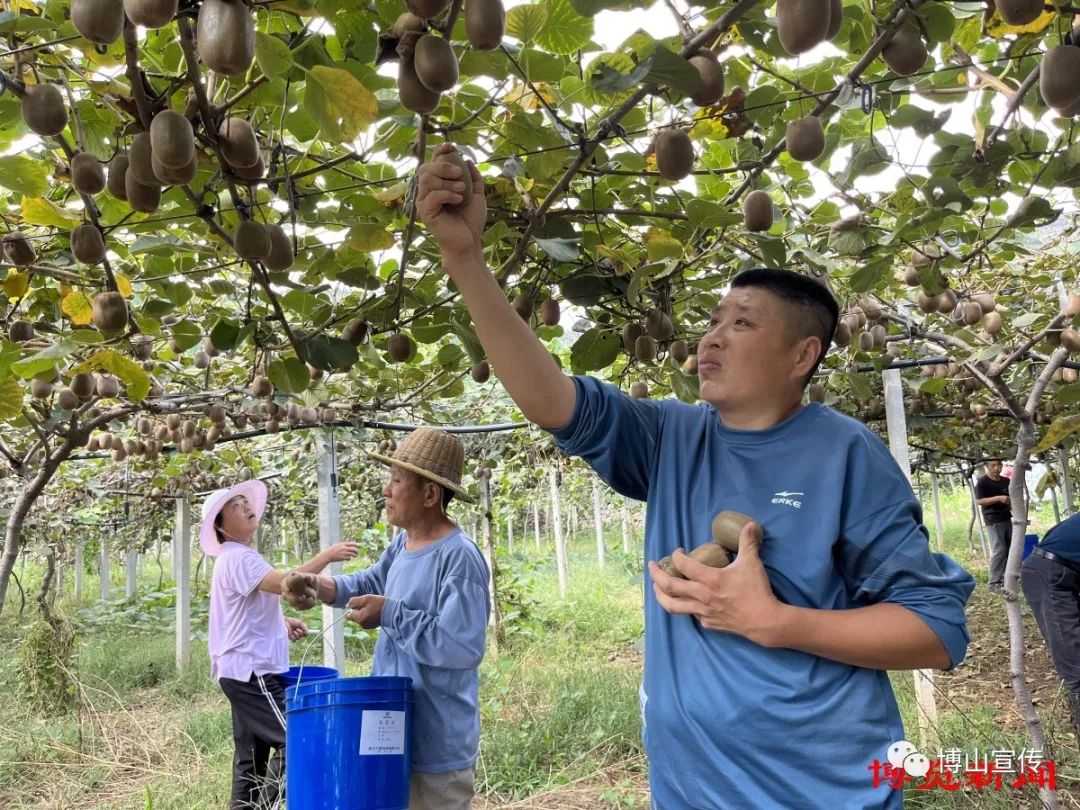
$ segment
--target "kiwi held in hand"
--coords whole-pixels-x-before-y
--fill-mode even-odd
[[[502,0],[469,0],[465,5],[464,17],[467,36],[472,47],[478,50],[489,51],[498,48],[502,41],[505,30],[505,10]]]
[[[694,164],[694,153],[691,141],[688,134],[684,130],[671,128],[663,130],[657,135],[653,145],[658,170],[665,179],[676,181],[683,179],[690,174]]]
[[[724,547],[715,542],[707,542],[693,549],[688,556],[700,563],[716,568],[723,568],[731,564],[731,555]],[[665,557],[658,562],[659,567],[671,576],[682,579],[686,578],[674,565],[670,557]]]
[[[718,513],[714,518],[712,524],[712,535],[714,541],[730,551],[737,552],[739,548],[739,539],[743,529],[748,524],[753,523],[759,540],[761,539],[761,527],[750,517],[742,513],[726,510]]]
[[[23,119],[29,129],[39,136],[54,136],[59,134],[67,127],[68,115],[60,90],[52,84],[27,85],[21,100],[21,111]]]
[[[458,167],[461,171],[461,175],[456,180],[463,183],[465,187],[460,193],[462,197],[463,201],[458,207],[466,205],[471,199],[473,194],[473,180],[470,168],[462,154],[455,150],[438,155],[435,159],[435,162],[449,163]]]

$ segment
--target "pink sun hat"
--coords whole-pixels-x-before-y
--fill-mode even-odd
[[[202,523],[199,536],[201,548],[206,555],[211,557],[219,555],[222,547],[216,532],[215,519],[227,502],[235,496],[244,496],[260,521],[266,506],[268,495],[266,484],[262,480],[255,479],[241,482],[230,488],[217,490],[209,494],[203,504],[202,513]]]

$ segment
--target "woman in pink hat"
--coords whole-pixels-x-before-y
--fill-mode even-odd
[[[230,810],[279,807],[279,787],[284,769],[285,722],[284,717],[284,690],[279,675],[289,669],[288,642],[300,639],[308,632],[303,622],[284,616],[279,598],[287,571],[276,571],[254,547],[254,537],[266,505],[268,491],[263,481],[253,480],[210,493],[203,506],[200,546],[207,555],[217,558],[212,580],[209,621],[209,647],[212,676],[231,703],[235,750]],[[357,544],[345,541],[323,551],[295,570],[316,574],[332,562],[350,560],[357,555]]]

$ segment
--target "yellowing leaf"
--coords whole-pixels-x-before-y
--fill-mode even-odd
[[[374,193],[373,197],[384,206],[388,208],[395,208],[402,204],[404,201],[407,190],[407,183],[401,182],[382,190]]]
[[[394,237],[383,227],[371,224],[358,224],[351,229],[347,242],[348,246],[360,251],[367,252],[386,249],[394,245]]]
[[[130,280],[126,276],[116,273],[118,274],[114,274],[118,290],[124,299],[129,299],[132,294],[132,288]]]
[[[375,95],[347,70],[315,64],[308,72],[304,103],[305,108],[319,126],[325,138],[341,142],[351,142],[378,117],[378,107]]]
[[[650,228],[645,235],[645,242],[648,256],[650,261],[657,261],[683,255],[683,244],[667,230],[656,228]]]
[[[1046,11],[1032,22],[1019,26],[1007,25],[996,11],[986,27],[987,33],[990,37],[997,39],[1018,34],[1035,33],[1040,33],[1050,26],[1056,16],[1057,11]]]
[[[4,282],[3,287],[5,292],[10,299],[19,299],[26,295],[29,285],[29,275],[13,270],[9,270],[8,275]]]
[[[73,213],[61,209],[46,199],[38,197],[25,197],[21,198],[21,211],[23,224],[49,226],[69,229],[80,223],[81,219]]]
[[[17,417],[21,414],[24,394],[22,387],[14,378],[10,377],[0,383],[0,420],[9,420]]]
[[[76,367],[75,372],[80,373],[95,371],[108,371],[125,383],[127,397],[134,401],[138,402],[144,399],[149,391],[150,383],[150,378],[140,365],[128,358],[112,350],[102,350],[93,355]]]
[[[1032,454],[1042,453],[1058,445],[1075,432],[1080,429],[1080,415],[1073,415],[1056,419],[1049,427],[1043,437],[1032,450]]]
[[[61,300],[60,305],[61,311],[70,318],[74,325],[86,325],[92,322],[92,304],[90,300],[83,292],[77,290],[70,293]]]

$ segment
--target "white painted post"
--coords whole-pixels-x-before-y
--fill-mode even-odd
[[[507,530],[508,550],[508,554],[513,554],[514,537],[513,515],[511,511],[507,518]]]
[[[66,567],[64,564],[65,555],[62,551],[58,551],[55,556],[55,580],[56,584],[51,597],[54,604],[57,598],[62,596],[65,583]]]
[[[562,530],[557,473],[553,471],[549,476],[551,505],[552,509],[556,551],[556,558],[560,595],[565,598],[568,589],[569,577],[566,545]]]
[[[886,369],[883,373],[886,415],[890,451],[910,483],[911,475],[909,451],[901,376],[899,369]],[[938,744],[938,713],[935,699],[934,678],[933,670],[927,669],[914,671],[920,741],[920,750],[933,750]]]
[[[626,509],[625,503],[621,508],[622,549],[624,554],[629,555],[630,553],[630,549],[627,507]]]
[[[535,547],[538,554],[541,550],[541,535],[540,524],[539,507],[535,499],[532,504],[533,508],[533,523]]]
[[[936,473],[930,473],[932,487],[932,491],[934,506],[936,533],[938,551],[944,552],[944,538],[943,523],[940,504],[939,491],[938,483]]]
[[[102,601],[108,601],[110,597],[110,574],[109,547],[107,537],[103,535],[100,539],[99,568],[100,578],[100,597]]]
[[[128,549],[126,553],[125,568],[126,577],[125,584],[125,599],[133,599],[137,590],[138,560],[139,554],[136,549]]]
[[[76,605],[80,605],[82,600],[83,592],[83,568],[84,564],[83,555],[83,541],[78,541],[75,548],[74,569],[75,567],[74,577],[75,581],[74,590],[74,596]]]
[[[1064,440],[1059,448],[1058,457],[1060,470],[1062,481],[1061,483],[1066,516],[1072,515],[1075,511],[1074,493],[1070,473],[1070,467],[1068,462],[1069,456],[1069,440]]]
[[[984,560],[988,562],[990,557],[989,542],[983,519],[982,511],[977,502],[974,473],[967,481],[968,486],[972,503],[972,507],[975,513],[980,532],[980,546],[984,556]]]
[[[596,540],[597,562],[600,569],[605,568],[606,558],[606,548],[604,539],[603,526],[601,497],[599,483],[598,479],[594,475],[593,482],[593,502],[594,520]]]
[[[1053,509],[1055,517],[1055,524],[1061,522],[1060,510],[1057,492],[1057,487],[1050,487]]]
[[[183,493],[176,501],[176,514],[173,545],[174,571],[176,578],[176,665],[179,670],[185,670],[190,664],[191,640],[191,543],[192,532],[191,505]]]
[[[319,431],[316,444],[318,497],[319,539],[320,549],[324,550],[340,541],[340,511],[335,438],[332,429]],[[322,609],[323,628],[327,628],[334,622],[333,628],[323,635],[324,664],[343,673],[345,669],[345,652],[344,627],[339,620],[343,614],[343,610],[324,605]],[[341,563],[332,563],[324,574],[337,575],[342,572]]]
[[[489,626],[496,628],[496,639],[500,635],[501,629],[496,588],[497,571],[496,548],[494,533],[494,521],[491,509],[490,479],[484,475],[480,481],[481,530],[483,537],[483,552],[489,571]]]

